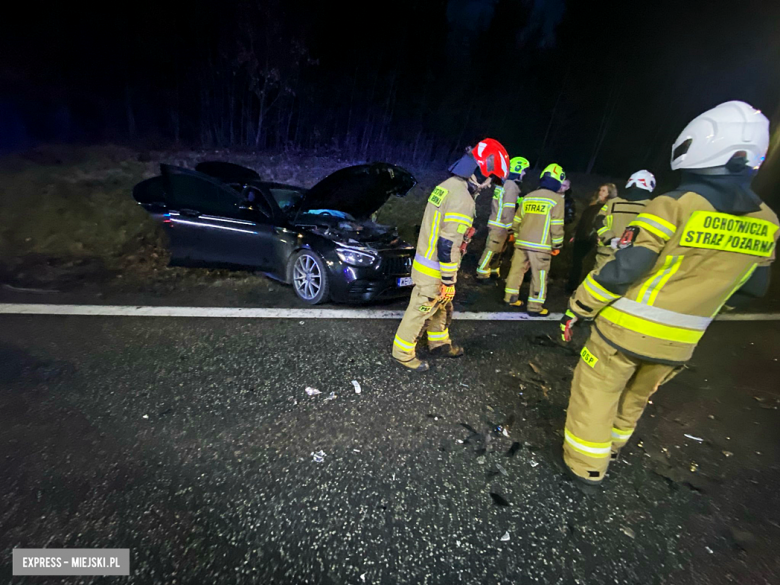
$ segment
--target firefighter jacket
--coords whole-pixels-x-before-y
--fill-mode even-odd
[[[629,225],[621,240],[622,249],[596,273],[590,273],[570,301],[568,309],[580,318],[595,318],[595,330],[610,344],[626,354],[660,363],[681,364],[689,359],[708,326],[726,303],[744,297],[763,296],[768,286],[770,265],[774,258],[778,231],[778,218],[749,188],[749,177],[744,175],[706,176],[689,173],[679,190],[654,198]]]
[[[432,191],[426,206],[418,239],[412,271],[412,278],[423,294],[432,298],[438,296],[441,283],[454,285],[461,260],[461,247],[464,237],[472,226],[475,214],[475,200],[469,190],[467,180],[454,176],[444,181]]]
[[[562,248],[564,236],[564,209],[565,205],[563,196],[548,189],[540,188],[523,197],[522,202],[518,204],[512,228],[515,234],[515,247],[532,251],[549,252],[553,249]]]
[[[505,232],[512,229],[513,219],[515,215],[516,206],[521,194],[518,183],[512,180],[506,180],[503,186],[496,186],[491,205],[491,213],[488,222],[489,229],[495,229]]]
[[[616,237],[621,237],[628,226],[644,209],[650,200],[650,192],[636,187],[632,187],[627,190],[624,197],[617,197],[610,200],[601,208],[594,222],[598,240],[597,254],[610,256],[614,251],[610,246],[611,240]]]

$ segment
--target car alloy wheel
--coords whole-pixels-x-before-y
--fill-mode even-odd
[[[294,261],[292,278],[294,287],[296,292],[301,299],[308,303],[315,304],[322,302],[325,298],[327,291],[327,275],[321,262],[312,252],[306,251],[298,256]]]

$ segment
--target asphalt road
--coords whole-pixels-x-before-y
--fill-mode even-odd
[[[433,371],[421,376],[402,370],[389,360],[393,321],[189,319],[24,316],[0,315],[0,581],[18,583],[110,583],[112,578],[10,578],[13,547],[130,547],[133,574],[122,583],[393,584],[397,583],[766,584],[780,580],[779,420],[780,326],[762,322],[713,324],[690,367],[656,395],[623,459],[615,465],[599,495],[585,496],[561,476],[558,462],[568,389],[577,354],[549,343],[555,323],[455,323],[451,331],[469,352],[463,359],[436,362]],[[496,424],[506,424],[509,438],[490,434]],[[320,396],[307,397],[305,387],[319,388]],[[510,504],[498,506],[491,491]]]

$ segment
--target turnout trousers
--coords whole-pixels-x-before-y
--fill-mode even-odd
[[[517,297],[526,272],[530,269],[531,273],[531,282],[528,299],[528,312],[540,312],[546,300],[547,288],[547,279],[552,255],[548,252],[529,251],[519,248],[515,248],[510,271],[506,280],[504,302],[511,302],[511,297]]]
[[[566,464],[576,475],[592,482],[599,482],[604,478],[612,455],[625,445],[631,436],[650,398],[660,386],[673,378],[683,367],[651,362],[628,356],[607,343],[594,328],[590,338],[581,352],[581,358],[575,370],[565,424],[564,459]]]
[[[453,307],[451,302],[444,303],[440,297],[431,297],[421,292],[421,287],[416,285],[413,289],[408,307],[398,328],[394,341],[392,355],[396,359],[403,362],[413,360],[416,356],[416,345],[422,335],[427,332],[428,345],[429,349],[450,344],[449,327],[452,320]]]
[[[479,279],[488,279],[494,271],[497,275],[500,267],[503,252],[508,238],[509,232],[505,229],[498,229],[490,228],[487,238],[485,248],[478,264],[476,278]]]

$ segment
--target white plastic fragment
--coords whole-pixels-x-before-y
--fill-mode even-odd
[[[714,554],[714,552],[710,547],[706,546],[705,549],[708,553],[713,554]]]
[[[353,386],[356,394],[361,394],[362,390],[360,385],[358,381],[357,380],[353,380],[352,383]]]
[[[505,426],[502,431],[502,435],[505,437],[509,438],[510,436]]]
[[[508,531],[504,533],[504,535],[499,539],[503,542],[506,542],[510,540],[510,535]]]
[[[501,474],[505,476],[508,476],[508,473],[506,469],[501,465],[497,463],[496,462],[496,467]]]
[[[365,574],[361,574],[360,577],[361,581],[364,582],[366,581],[366,574],[368,573],[363,573]]]
[[[633,539],[637,538],[636,537],[636,534],[634,530],[628,527],[621,527],[621,531],[627,536]]]
[[[534,468],[540,464],[536,461],[531,460],[530,465]]]
[[[688,434],[684,434],[685,437],[696,441],[698,442],[702,442],[705,440],[702,438],[696,437]]]
[[[308,396],[313,396],[320,395],[321,391],[315,388],[311,387],[306,387],[305,391]]]
[[[146,414],[141,417],[144,419],[149,419],[149,415],[147,414]]]
[[[311,454],[312,458],[313,456],[313,461],[317,463],[321,463],[324,462],[324,457],[325,459],[326,453],[321,450],[315,453],[313,451]]]
[[[325,402],[333,400],[337,398],[337,395],[334,393],[336,392],[331,392],[328,397],[324,399]]]

